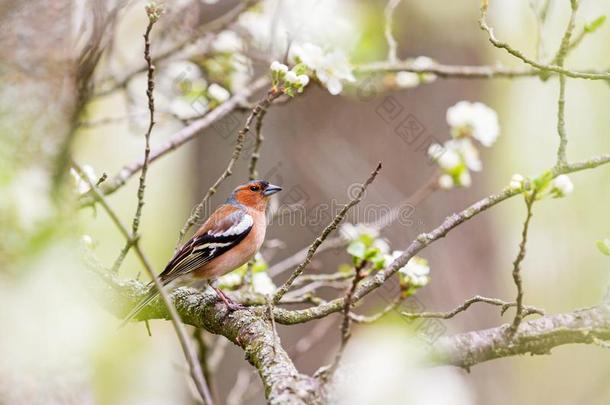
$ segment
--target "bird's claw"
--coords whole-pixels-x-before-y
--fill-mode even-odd
[[[235,302],[230,299],[223,291],[217,288],[213,287],[212,287],[215,291],[219,299],[226,305],[230,312],[234,312],[234,311],[246,309],[246,306],[243,305]]]
[[[229,302],[225,302],[226,305],[228,309],[232,312],[234,311],[246,309],[247,307],[242,304],[236,303],[231,301]]]

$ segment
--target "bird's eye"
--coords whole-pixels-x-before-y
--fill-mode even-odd
[[[259,191],[259,187],[257,186],[251,186],[250,189],[251,191],[255,192]]]

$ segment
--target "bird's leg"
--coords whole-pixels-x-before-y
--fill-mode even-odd
[[[247,308],[243,305],[235,302],[229,297],[219,288],[212,284],[212,282],[209,282],[209,286],[213,289],[219,298],[227,307],[230,311],[234,311],[243,309]]]

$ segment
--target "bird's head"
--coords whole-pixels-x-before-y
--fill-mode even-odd
[[[271,184],[264,180],[254,180],[245,184],[238,186],[233,192],[231,197],[240,204],[250,207],[263,210],[266,208],[269,197],[283,189],[281,187]]]

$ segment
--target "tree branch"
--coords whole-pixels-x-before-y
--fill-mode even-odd
[[[360,65],[355,68],[355,72],[362,73],[395,72],[404,71],[421,74],[427,73],[435,75],[442,78],[465,79],[515,78],[522,77],[534,77],[542,75],[539,70],[531,68],[509,68],[501,66],[471,66],[445,65],[437,63],[425,67],[415,66],[411,62],[403,61],[391,62],[383,61],[381,62],[374,62]]]
[[[148,84],[147,91],[149,114],[149,125],[145,137],[145,152],[139,184],[137,209],[133,221],[131,238],[136,239],[144,201],[146,175],[149,162],[150,146],[149,142],[151,133],[154,126],[154,73],[155,69],[150,54],[150,32],[164,9],[152,3],[146,7],[149,22],[144,35],[145,46],[144,55],[148,68],[147,80]],[[212,405],[213,401],[196,353],[190,341],[180,317],[163,285],[150,265],[144,267],[152,280],[168,312],[188,365],[191,376],[198,392],[206,405]],[[124,253],[130,246],[129,240],[120,255],[124,258]]]
[[[530,222],[533,215],[533,205],[536,199],[537,192],[534,190],[531,195],[525,194],[526,212],[526,218],[523,225],[521,240],[519,247],[519,251],[517,256],[513,263],[513,271],[512,273],[514,282],[517,289],[516,306],[516,313],[512,324],[510,330],[513,335],[516,332],[521,322],[525,315],[523,301],[523,289],[521,273],[521,264],[525,258],[527,241]]]
[[[519,59],[523,62],[542,72],[552,72],[574,78],[593,80],[610,80],[610,72],[576,71],[566,69],[562,66],[551,64],[543,64],[527,57],[520,51],[512,47],[508,44],[500,41],[496,38],[492,28],[487,23],[488,0],[482,0],[481,11],[479,22],[480,28],[488,34],[489,40],[496,48],[503,49],[513,56]],[[571,4],[575,4],[575,0],[571,0]]]
[[[332,231],[336,229],[351,208],[360,202],[367,188],[375,179],[381,169],[382,164],[380,162],[364,183],[360,187],[354,198],[340,210],[333,220],[314,241],[309,248],[306,256],[304,260],[295,270],[288,279],[276,292],[273,297],[273,304],[279,303],[281,299],[291,287],[295,280],[299,277],[310,262],[316,251]]]
[[[415,255],[429,245],[447,235],[450,231],[468,220],[505,200],[520,194],[520,192],[507,187],[499,192],[482,199],[463,210],[449,216],[437,227],[430,232],[420,234],[392,264],[364,281],[354,294],[354,303],[382,285],[402,267]],[[307,322],[314,319],[319,319],[331,313],[340,311],[345,305],[344,298],[338,298],[329,302],[310,308],[290,311],[275,307],[274,314],[277,322],[283,324],[293,324]],[[561,167],[555,167],[549,170],[553,177],[586,169],[591,169],[610,162],[610,154],[595,157],[585,161],[571,163]]]
[[[199,27],[194,34],[183,40],[173,45],[155,57],[153,62],[158,63],[173,56],[178,53],[191,43],[197,41],[208,42],[213,40],[217,33],[225,29],[235,22],[244,11],[260,2],[260,0],[247,0],[240,3],[223,15]],[[115,81],[111,86],[95,94],[94,97],[103,97],[110,94],[121,88],[125,88],[131,80],[139,74],[146,72],[147,67],[144,64],[123,76],[123,78],[118,80],[112,80],[110,77],[106,79],[102,79],[101,82]]]
[[[257,369],[265,389],[265,395],[269,404],[316,404],[320,402],[320,394],[318,380],[299,373],[270,325],[265,319],[266,307],[262,307],[260,311],[252,309],[233,311],[228,311],[224,305],[218,302],[216,295],[210,291],[201,293],[191,288],[178,288],[171,293],[171,299],[183,322],[196,327],[205,329],[214,334],[222,335],[245,351],[247,361]],[[135,280],[121,281],[108,272],[101,275],[105,283],[102,293],[109,310],[118,316],[122,316],[146,294],[147,289],[143,283]],[[168,319],[170,315],[166,306],[156,298],[135,317],[139,320]]]
[[[153,163],[160,158],[173,151],[187,142],[192,140],[204,130],[225,117],[240,106],[241,102],[269,85],[269,79],[265,76],[259,78],[241,92],[236,94],[201,118],[193,122],[172,135],[169,140],[159,147],[153,149],[150,154],[149,163]],[[140,159],[122,167],[120,172],[102,184],[100,188],[103,195],[108,195],[113,193],[125,184],[128,180],[142,169],[144,161]],[[87,193],[82,196],[80,200],[80,206],[87,206],[93,204],[93,198]]]
[[[560,345],[582,343],[588,344],[595,343],[596,339],[602,341],[610,340],[610,303],[606,303],[592,308],[573,311],[568,313],[545,316],[537,319],[523,322],[515,335],[511,338],[509,332],[510,328],[508,324],[493,328],[478,331],[474,331],[440,338],[431,348],[430,358],[433,365],[453,365],[467,369],[476,364],[495,359],[524,354],[549,354],[551,349]]]
[[[195,208],[193,213],[187,220],[179,234],[178,247],[181,243],[184,236],[189,230],[200,218],[201,211],[211,196],[215,194],[220,184],[228,177],[232,174],[233,167],[239,158],[242,150],[246,135],[249,133],[251,125],[254,119],[258,119],[267,110],[274,100],[278,98],[283,93],[273,86],[266,94],[255,106],[247,117],[244,125],[238,134],[235,146],[232,155],[224,172],[218,178],[215,182],[209,189],[201,201]],[[257,124],[257,130],[259,129]]]
[[[408,318],[427,318],[450,319],[462,312],[466,311],[469,307],[475,303],[484,303],[501,307],[501,314],[503,314],[508,308],[517,306],[517,302],[508,302],[495,298],[483,297],[478,295],[464,301],[461,305],[448,312],[420,312],[412,313],[402,312],[402,315]],[[532,314],[544,315],[544,311],[530,306],[523,306],[522,311],[523,317]]]

